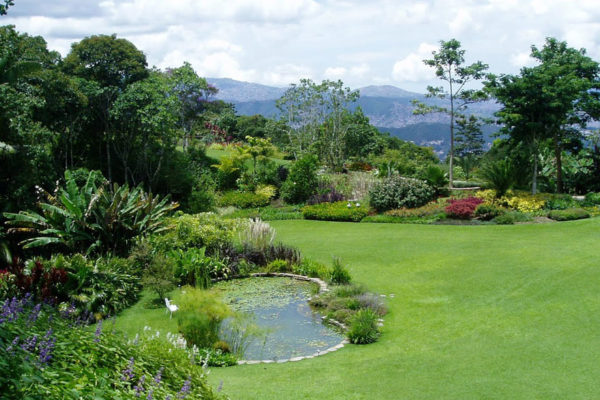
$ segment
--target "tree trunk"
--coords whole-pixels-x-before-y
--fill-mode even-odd
[[[556,193],[563,193],[563,186],[562,163],[562,147],[558,138],[559,137],[555,137],[555,146],[556,170]]]
[[[537,150],[534,154],[533,176],[532,179],[532,193],[534,196],[537,192],[537,183],[538,165],[538,161]]]

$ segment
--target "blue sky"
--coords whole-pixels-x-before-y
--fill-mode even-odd
[[[490,65],[490,71],[497,73],[516,73],[521,66],[532,63],[528,56],[532,44],[543,45],[545,37],[552,36],[567,41],[571,47],[584,47],[593,58],[600,59],[600,8],[597,0],[440,0],[407,1],[374,0],[370,1],[350,0],[118,0],[95,1],[88,0],[17,0],[7,16],[0,17],[0,24],[14,24],[19,31],[44,36],[51,47],[66,56],[72,43],[92,34],[114,33],[131,41],[146,54],[150,65],[162,68],[181,65],[185,61],[190,61],[200,75],[210,77],[225,77],[277,86],[285,86],[303,77],[315,79],[340,79],[354,88],[375,84],[390,84],[409,90],[423,92],[428,84],[437,84],[433,71],[422,64],[422,59],[429,57],[441,40],[459,39],[466,51],[467,61],[480,60]]]

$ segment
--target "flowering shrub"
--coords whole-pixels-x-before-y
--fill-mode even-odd
[[[493,190],[483,190],[475,193],[475,196],[483,200],[486,204],[509,208],[521,212],[533,212],[538,211],[545,207],[547,201],[553,198],[553,196],[548,194],[542,194],[532,195],[525,192],[507,191],[505,195],[499,198],[496,197],[496,192]]]
[[[463,219],[470,219],[478,205],[483,203],[483,200],[477,197],[468,197],[461,199],[452,199],[448,200],[449,205],[445,209],[447,215],[452,218]]]
[[[195,365],[194,355],[188,350],[177,347],[153,334],[144,336],[131,342],[113,330],[111,322],[99,323],[95,332],[86,328],[79,317],[68,310],[61,312],[50,306],[33,302],[32,296],[15,297],[0,304],[0,354],[10,355],[0,357],[0,392],[5,400],[45,398],[49,399],[92,398],[117,399],[151,398],[162,399],[213,399],[218,398],[207,385],[203,370]]]
[[[322,203],[303,207],[302,210],[304,218],[316,220],[339,221],[347,221],[358,222],[364,218],[368,213],[368,208],[359,203],[340,201],[342,202],[328,203]]]

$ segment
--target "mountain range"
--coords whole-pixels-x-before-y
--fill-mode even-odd
[[[380,131],[389,133],[404,140],[409,140],[419,145],[433,147],[437,154],[443,158],[449,149],[449,119],[447,115],[438,113],[423,115],[413,115],[413,109],[412,100],[418,100],[428,104],[445,105],[443,100],[427,98],[424,94],[407,91],[397,87],[389,85],[376,86],[372,85],[357,89],[361,92],[357,104],[369,118],[372,125],[376,126]],[[270,86],[254,83],[239,81],[227,78],[207,78],[208,82],[219,89],[217,98],[234,104],[238,113],[242,115],[250,115],[261,114],[267,117],[278,117],[278,111],[274,103],[284,94],[286,88]],[[475,104],[469,108],[470,113],[490,118],[499,107],[495,102],[488,101]],[[483,129],[486,142],[490,145],[494,134],[499,128],[494,125],[488,125]]]

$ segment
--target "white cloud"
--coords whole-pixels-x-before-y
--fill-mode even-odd
[[[324,77],[328,79],[333,79],[335,80],[344,78],[344,77],[347,73],[347,69],[343,67],[330,67],[325,70]]]
[[[393,67],[392,75],[395,80],[402,82],[414,82],[425,81],[434,77],[434,72],[432,68],[425,65],[423,60],[432,57],[432,51],[436,50],[439,47],[428,43],[421,43],[417,51],[409,54],[404,58],[396,62]]]

